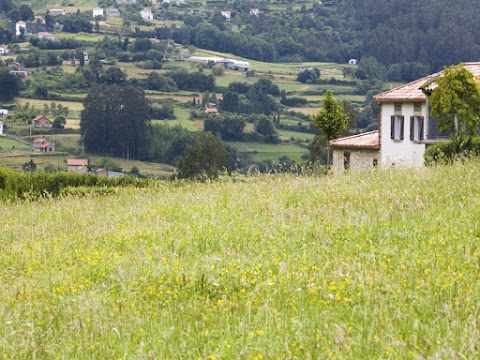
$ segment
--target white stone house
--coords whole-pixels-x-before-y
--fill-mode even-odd
[[[0,45],[0,56],[7,54],[8,50],[6,46],[4,45]]]
[[[150,8],[143,8],[140,12],[140,16],[145,20],[153,20],[154,18],[154,16]]]
[[[356,65],[358,64],[358,60],[353,58],[349,60],[348,63],[350,65]]]
[[[329,143],[333,149],[333,169],[337,172],[344,168],[356,169],[365,168],[394,166],[416,168],[424,166],[424,154],[427,147],[440,141],[448,141],[448,136],[439,133],[436,125],[438,121],[429,114],[429,93],[435,89],[426,91],[423,87],[433,79],[442,75],[442,71],[374,96],[374,100],[379,106],[379,130],[350,137],[333,140]],[[480,62],[475,63],[465,63],[464,67],[473,74],[475,78],[480,78]],[[372,142],[374,136],[378,137],[377,142]],[[362,155],[356,155],[359,151]],[[373,154],[374,149],[377,153]]]
[[[104,12],[103,8],[97,7],[92,10],[92,17],[94,18],[98,16],[102,17],[104,16]]]
[[[0,136],[3,136],[3,121],[0,120]]]

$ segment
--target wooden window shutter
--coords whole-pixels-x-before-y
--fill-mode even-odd
[[[410,118],[410,140],[414,141],[414,121],[415,119],[412,115]]]
[[[395,137],[395,116],[391,116],[391,139],[394,139]]]
[[[400,136],[400,140],[404,140],[404,116],[400,116],[401,123]]]
[[[422,115],[420,118],[419,116],[419,121],[420,121],[419,125],[420,127],[419,136],[419,140],[424,140],[424,118]]]

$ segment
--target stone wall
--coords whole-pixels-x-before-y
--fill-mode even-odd
[[[374,161],[379,165],[380,156],[380,152],[373,150],[345,149],[334,149],[333,154],[333,164],[332,168],[334,173],[341,173],[346,169],[344,168],[345,162],[345,158],[348,153],[349,155],[349,170],[353,171],[374,169]]]

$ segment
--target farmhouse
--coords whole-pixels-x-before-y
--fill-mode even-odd
[[[94,18],[98,16],[102,17],[104,16],[104,12],[103,8],[97,7],[92,10],[92,14],[93,18]]]
[[[36,152],[51,152],[55,151],[55,144],[48,141],[44,138],[39,138],[33,141],[33,148],[32,150]]]
[[[88,173],[88,159],[67,159],[67,171],[69,172],[84,173],[84,174]]]
[[[379,131],[334,140],[329,143],[334,150],[333,159],[333,169],[335,173],[345,169],[359,169],[371,168],[377,165],[381,167],[394,166],[417,168],[424,166],[424,154],[427,147],[440,141],[448,141],[448,136],[439,133],[437,127],[437,120],[429,114],[429,98],[428,91],[423,90],[423,86],[433,79],[441,75],[442,71],[379,94],[374,97],[374,101],[379,105]],[[476,79],[480,76],[480,62],[475,63],[465,63],[464,67],[473,74]]]
[[[39,115],[32,120],[32,123],[34,127],[51,127],[52,125],[51,121],[45,116],[43,115]]]
[[[7,54],[8,50],[6,46],[4,45],[0,45],[0,56],[2,56],[6,54]]]
[[[9,111],[6,109],[0,109],[0,118],[5,117],[8,115]]]

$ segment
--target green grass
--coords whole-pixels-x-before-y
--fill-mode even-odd
[[[0,208],[2,227],[0,239],[0,323],[0,352],[4,358],[127,359],[131,358],[194,359],[413,359],[440,358],[474,359],[480,356],[479,304],[480,292],[479,230],[480,167],[479,163],[412,171],[397,169],[326,177],[264,176],[205,184],[183,183],[161,183],[150,189],[119,189],[115,196],[48,199],[37,202],[4,203]]]
[[[297,132],[295,131],[283,130],[282,129],[278,130],[279,135],[284,138],[287,140],[293,138],[300,140],[309,140],[309,141],[313,140],[313,139],[315,135],[314,134]]]
[[[30,147],[26,144],[11,138],[4,136],[0,136],[0,150],[3,150],[12,149],[13,147],[18,148],[25,148]]]

